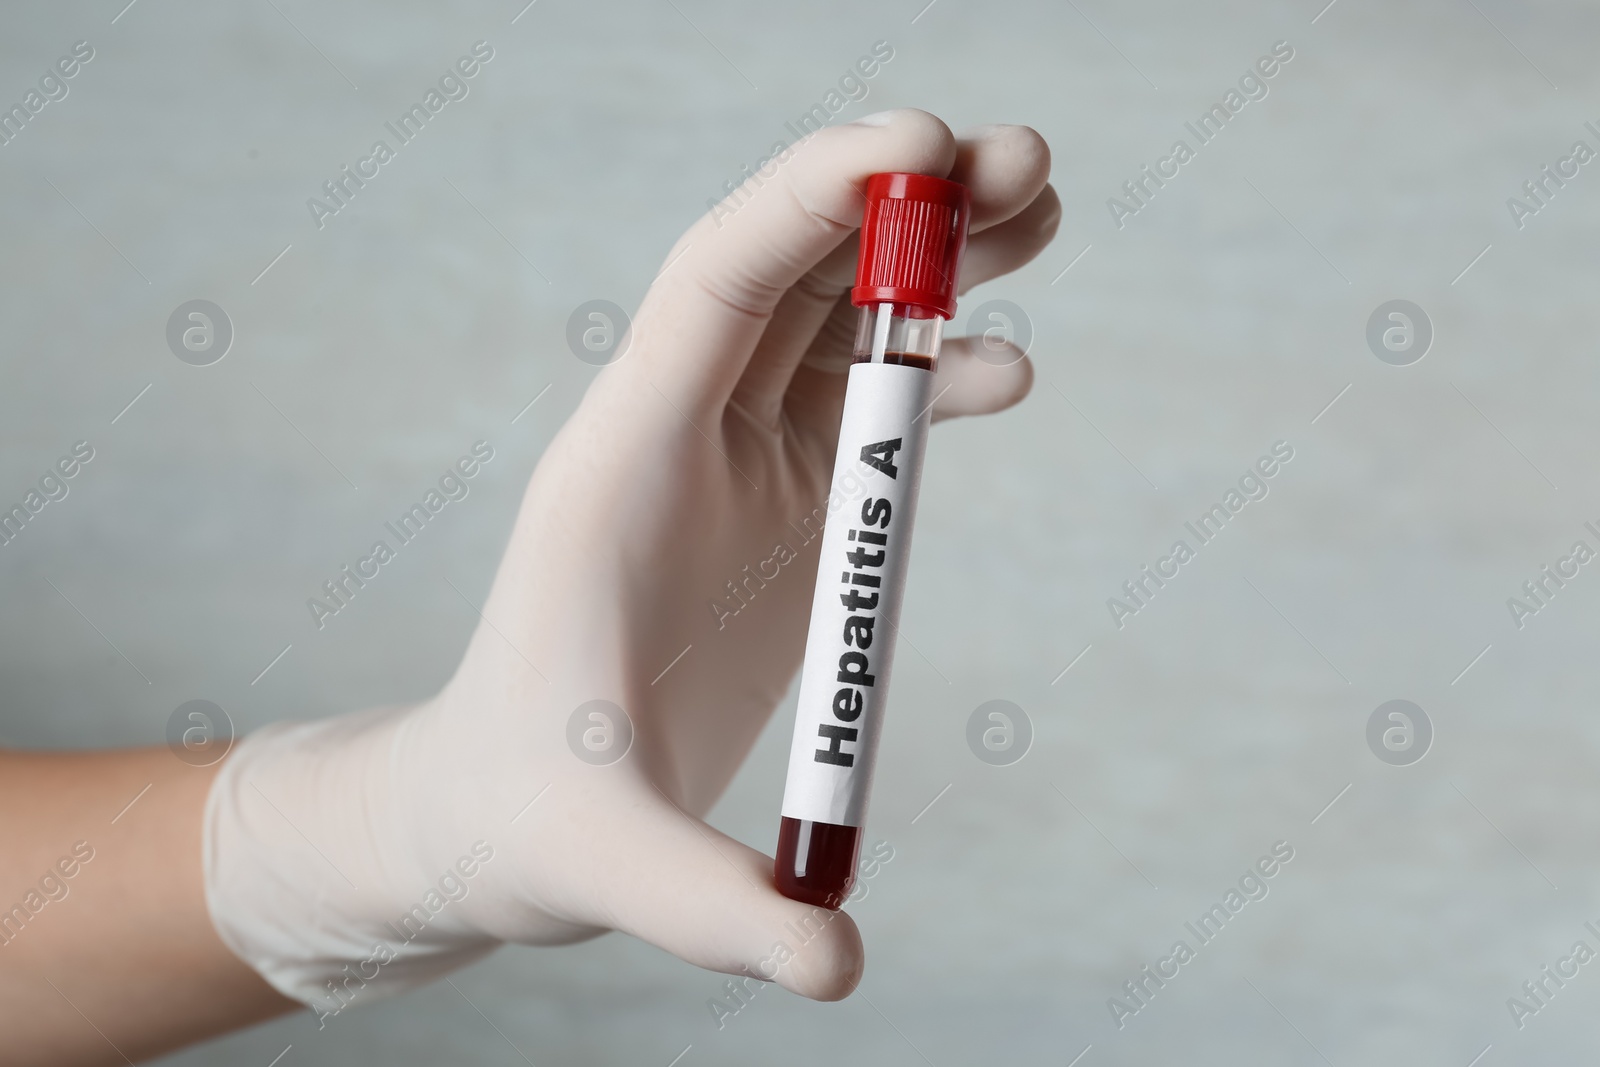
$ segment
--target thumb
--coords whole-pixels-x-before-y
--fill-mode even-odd
[[[716,971],[774,981],[790,991],[815,1000],[839,1000],[850,994],[859,982],[865,961],[860,932],[849,915],[797,902],[781,895],[774,886],[774,861],[658,797],[630,818],[632,845],[620,861],[626,865],[604,890],[607,924],[657,946],[694,965]]]
[[[934,400],[933,421],[960,416],[991,414],[1019,403],[1031,389],[1034,373],[1032,364],[1022,350],[1009,342],[993,342],[981,335],[947,340],[942,346],[933,385]]]

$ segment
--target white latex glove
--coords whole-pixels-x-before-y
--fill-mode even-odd
[[[677,244],[639,310],[627,355],[602,371],[537,466],[477,630],[455,675],[439,695],[419,705],[266,728],[244,740],[225,764],[207,803],[205,863],[209,909],[225,942],[284,994],[327,1010],[426,982],[505,943],[561,944],[620,929],[706,969],[767,977],[808,998],[841,999],[859,981],[864,953],[854,922],[787,899],[774,890],[772,859],[703,823],[788,688],[801,662],[819,537],[720,629],[710,603],[783,544],[802,545],[796,527],[826,501],[857,312],[849,304],[865,178],[878,171],[910,171],[949,177],[971,187],[973,229],[961,279],[963,289],[1023,266],[1052,239],[1060,214],[1043,139],[1023,126],[986,126],[959,137],[926,112],[902,109],[823,131],[793,150],[775,177],[741,191],[742,207],[699,220]],[[978,359],[978,340],[950,339],[940,356],[935,417],[992,412],[1018,402],[1031,386],[1031,365]],[[597,767],[577,758],[568,743],[569,718],[594,699],[615,702],[632,718],[633,746],[619,762]]]

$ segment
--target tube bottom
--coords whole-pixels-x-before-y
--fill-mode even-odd
[[[791,899],[837,911],[844,903],[855,883],[861,838],[861,828],[796,819],[785,816],[781,820],[775,867],[776,886],[782,894]]]

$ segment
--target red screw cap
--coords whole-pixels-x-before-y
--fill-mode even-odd
[[[970,194],[965,186],[942,178],[906,173],[879,173],[868,178],[856,282],[850,296],[855,306],[887,302],[909,304],[949,319],[955,315],[958,272],[966,243],[970,212]]]

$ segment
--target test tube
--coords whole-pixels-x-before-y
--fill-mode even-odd
[[[885,172],[868,178],[856,282],[851,295],[860,317],[848,380],[811,615],[780,824],[775,873],[776,887],[789,898],[831,909],[840,908],[853,888],[889,683],[926,439],[934,396],[932,387],[944,321],[954,315],[958,274],[970,216],[969,190],[955,182],[924,175]]]

